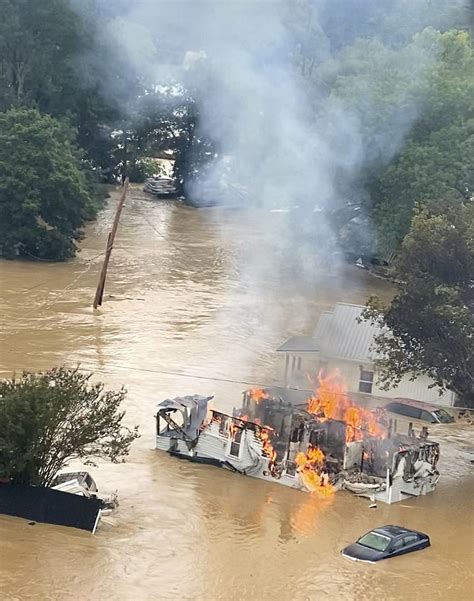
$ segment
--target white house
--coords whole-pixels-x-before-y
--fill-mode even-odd
[[[337,303],[333,311],[325,311],[320,318],[313,336],[299,336],[290,338],[278,348],[285,386],[308,390],[312,389],[309,377],[314,377],[321,368],[328,369],[338,368],[345,377],[349,393],[360,393],[377,397],[402,397],[447,406],[453,406],[455,394],[448,390],[440,396],[438,388],[428,388],[432,381],[424,375],[410,382],[410,375],[404,376],[398,387],[386,391],[376,386],[377,375],[374,365],[375,353],[371,350],[375,336],[380,332],[379,328],[366,321],[358,321],[364,308],[363,306],[341,303]]]

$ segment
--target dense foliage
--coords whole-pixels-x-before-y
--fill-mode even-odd
[[[122,425],[124,414],[119,408],[125,396],[125,391],[104,391],[102,384],[91,384],[89,375],[82,374],[76,369],[57,368],[41,374],[26,374],[12,379],[0,381],[0,478],[26,484],[49,485],[57,473],[73,460],[78,459],[87,465],[93,465],[92,458],[108,459],[113,462],[120,462],[128,455],[131,443],[138,437],[137,428],[130,429]]]
[[[19,254],[44,259],[66,259],[75,253],[75,240],[79,240],[84,222],[95,216],[99,203],[87,173],[82,167],[81,160],[74,142],[74,131],[67,125],[47,115],[42,115],[34,109],[12,109],[0,114],[0,249],[3,255],[9,257]]]
[[[387,386],[398,382],[404,374],[426,374],[440,387],[454,391],[457,395],[459,405],[474,407],[474,201],[453,201],[430,203],[419,206],[413,218],[410,231],[403,243],[397,271],[401,282],[398,293],[390,305],[385,307],[377,298],[371,298],[365,316],[383,327],[377,341],[381,379]]]
[[[382,169],[370,182],[372,209],[380,236],[393,247],[398,247],[409,229],[414,207],[418,201],[442,199],[448,197],[467,200],[473,195],[474,187],[474,55],[468,32],[453,31],[441,34],[430,31],[425,36],[424,44],[433,37],[442,47],[440,60],[431,69],[422,89],[414,92],[424,96],[422,108],[401,149],[386,168]]]

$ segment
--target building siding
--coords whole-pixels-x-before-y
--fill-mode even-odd
[[[440,396],[438,388],[428,388],[432,382],[427,376],[420,376],[412,382],[409,376],[404,376],[398,386],[385,391],[377,385],[377,376],[374,364],[369,362],[361,363],[323,356],[320,352],[301,354],[301,368],[292,370],[293,358],[299,356],[294,354],[290,355],[289,362],[290,369],[288,370],[287,377],[283,379],[283,386],[308,390],[312,390],[311,379],[315,379],[321,367],[328,370],[337,369],[342,373],[346,381],[348,392],[353,393],[359,393],[359,386],[361,369],[374,372],[374,380],[371,395],[375,397],[390,398],[403,397],[443,406],[452,406],[454,402],[454,393],[450,391],[444,391]],[[280,359],[280,373],[283,374],[286,360],[284,355]],[[298,365],[297,358],[294,365]]]

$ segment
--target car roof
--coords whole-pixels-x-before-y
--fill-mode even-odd
[[[402,404],[412,406],[429,411],[436,411],[443,408],[442,407],[415,400],[411,399],[403,398],[395,398],[387,404],[394,402],[400,403]]]
[[[399,526],[393,525],[387,525],[380,527],[374,528],[373,531],[382,534],[391,538],[406,534],[413,533],[422,534],[416,531]]]

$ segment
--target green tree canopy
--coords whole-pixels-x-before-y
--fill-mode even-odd
[[[22,253],[45,259],[64,259],[73,255],[76,249],[75,242],[81,235],[81,229],[85,221],[94,217],[98,208],[98,201],[94,197],[90,180],[81,162],[74,140],[74,131],[66,124],[32,109],[12,109],[0,115],[0,248],[5,256],[12,256],[17,248]]]
[[[76,369],[57,368],[41,374],[25,373],[20,377],[0,381],[0,477],[20,483],[48,486],[57,473],[73,460],[79,459],[86,464],[93,465],[92,458],[101,458],[116,462],[122,461],[129,452],[131,443],[138,437],[138,428],[130,429],[121,424],[125,413],[119,410],[126,391],[104,391],[103,384],[91,384],[89,375],[81,373]]]
[[[468,33],[463,31],[450,31],[443,34],[431,31],[425,32],[424,43],[430,44],[430,38],[440,50],[440,60],[431,67],[427,77],[422,80],[419,89],[412,92],[420,99],[417,105],[419,113],[400,150],[390,163],[373,177],[369,185],[372,206],[371,210],[382,243],[390,248],[399,247],[409,228],[416,202],[454,197],[459,200],[468,199],[474,192],[474,54]]]
[[[380,355],[381,381],[388,387],[399,382],[404,374],[426,374],[441,388],[452,390],[457,394],[461,405],[474,407],[474,201],[462,202],[451,201],[430,203],[420,206],[413,217],[411,228],[403,243],[397,274],[401,282],[399,291],[389,306],[384,306],[375,296],[370,299],[365,317],[379,324],[383,329],[376,341],[376,347]]]

